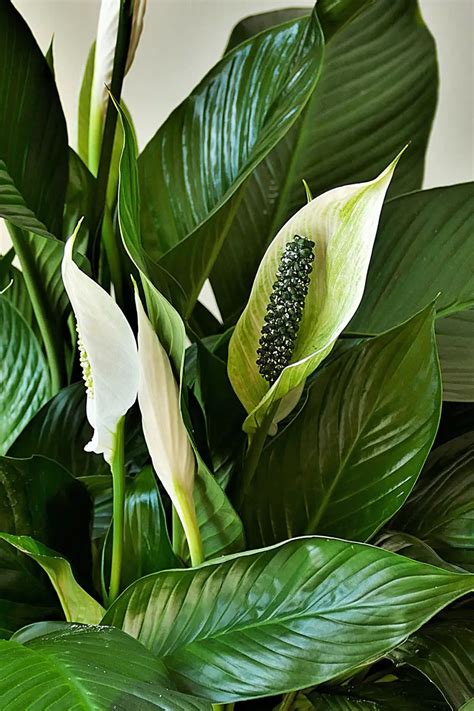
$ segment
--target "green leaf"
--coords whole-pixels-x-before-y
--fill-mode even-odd
[[[68,621],[81,623],[98,624],[105,613],[105,609],[79,585],[75,579],[69,562],[54,551],[28,536],[16,536],[0,532],[0,539],[8,543],[37,562],[47,574],[60,600],[64,614]]]
[[[2,672],[0,676],[0,706],[11,711],[23,711],[27,708],[49,711],[74,708],[80,711],[96,711],[100,709],[156,709],[166,711],[203,711],[209,708],[209,704],[174,691],[164,666],[132,638],[113,628],[94,626],[42,623],[24,629],[10,640],[0,642],[0,657]],[[32,674],[24,672],[34,670]]]
[[[163,572],[138,580],[118,598],[106,614],[103,622],[117,626],[134,636],[163,661],[180,689],[219,702],[262,697],[322,683],[352,672],[386,654],[445,606],[474,588],[474,576],[453,573],[420,563],[374,547],[335,539],[306,538],[292,540],[272,548],[235,555],[188,570]]]
[[[68,145],[66,125],[54,79],[49,66],[26,23],[11,2],[2,2],[0,6],[0,24],[2,31],[0,38],[0,104],[2,108],[0,115],[0,215],[19,227],[49,237],[61,234],[63,207],[67,182],[68,160]]]
[[[234,323],[245,305],[259,264],[268,245],[283,224],[306,201],[302,179],[306,180],[314,196],[340,185],[366,181],[378,174],[404,145],[411,144],[401,161],[390,189],[390,195],[399,194],[420,188],[423,174],[424,157],[437,97],[436,52],[434,42],[420,15],[417,0],[380,0],[376,2],[319,0],[317,7],[327,42],[321,77],[301,117],[253,174],[211,276],[212,285],[225,323]],[[249,19],[241,30],[250,34],[280,19],[277,12]],[[344,25],[354,12],[363,9],[356,18]]]
[[[474,310],[467,310],[439,319],[436,326],[437,340],[443,379],[443,400],[466,402],[474,402],[474,363],[472,355],[474,351]]]
[[[2,387],[0,393],[0,410],[2,414],[0,421],[0,454],[4,454],[39,408],[48,400],[50,393],[50,378],[47,364],[35,335],[20,313],[5,296],[0,296],[0,360],[2,372]]]
[[[441,397],[440,380],[433,326],[434,311],[431,306],[400,327],[351,349],[326,367],[316,376],[309,390],[308,400],[299,415],[265,448],[253,481],[246,493],[242,513],[245,530],[251,546],[268,545],[294,536],[317,533],[355,540],[367,540],[401,507],[415,484],[435,436],[440,415]]]
[[[258,270],[248,303],[233,332],[229,348],[228,373],[235,391],[248,413],[244,428],[249,434],[259,428],[268,412],[278,401],[303,382],[332,350],[338,336],[352,318],[362,298],[365,281],[384,197],[399,158],[398,156],[382,174],[370,182],[338,188],[318,197],[303,207],[284,225],[270,245]],[[310,283],[290,363],[271,387],[261,374],[257,365],[259,342],[268,306],[285,246],[294,239],[296,234],[314,242],[314,260]]]
[[[461,311],[474,305],[474,276],[469,266],[474,244],[474,182],[416,192],[389,201],[383,208],[363,300],[349,328],[355,332],[378,333],[399,324],[439,295],[436,304],[438,316],[447,315]]]
[[[85,164],[89,165],[89,130],[90,114],[91,96],[95,57],[95,40],[89,51],[85,67],[79,95],[78,114],[78,154]]]
[[[414,536],[406,533],[389,530],[380,534],[374,544],[391,551],[425,563],[456,572],[465,572],[461,567],[450,564],[445,561],[427,544]]]
[[[323,37],[317,17],[314,11],[311,16],[264,32],[228,53],[208,74],[158,131],[140,156],[141,226],[144,251],[179,282],[185,294],[183,314],[189,316],[226,237],[239,202],[243,196],[246,182],[253,171],[296,121],[317,82],[322,59]],[[154,283],[163,290],[171,285],[159,281]],[[172,284],[173,293],[180,291]]]
[[[474,698],[474,621],[456,613],[448,614],[443,618],[425,626],[390,654],[390,658],[398,664],[408,664],[427,676],[440,690],[453,709],[458,709],[466,702]]]
[[[432,547],[444,560],[468,570],[474,571],[474,539],[473,535],[474,517],[474,433],[471,432],[444,444],[432,453],[413,493],[394,521],[394,527],[416,536]]]
[[[151,466],[147,466],[135,477],[127,483],[125,495],[125,505],[123,535],[123,550],[121,585],[123,590],[134,581],[146,575],[170,568],[178,568],[182,567],[180,560],[174,555],[168,534],[165,514],[154,473]],[[104,547],[105,565],[102,566],[105,571],[110,569],[112,535],[108,534]]]
[[[35,330],[36,325],[33,313],[31,301],[26,286],[23,274],[19,269],[12,265],[12,259],[14,256],[14,249],[0,258],[0,289],[2,296],[8,300],[20,313],[28,324]]]
[[[69,177],[65,201],[65,209],[63,229],[63,236],[67,238],[72,235],[80,219],[84,217],[84,223],[81,236],[92,223],[93,209],[93,202],[95,195],[95,179],[79,156],[71,149],[69,149]],[[79,251],[85,251],[79,239],[75,244],[79,247]],[[62,260],[62,245],[61,247],[60,257]],[[58,264],[58,272],[60,273],[59,262]]]

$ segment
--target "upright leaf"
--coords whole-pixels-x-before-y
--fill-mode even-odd
[[[133,639],[113,628],[94,626],[43,623],[25,628],[11,640],[0,642],[0,705],[13,711],[22,711],[26,708],[51,709],[76,709],[80,711],[94,711],[107,708],[154,709],[165,711],[206,711],[210,706],[204,702],[175,692],[163,665]],[[25,669],[35,670],[33,674],[25,674]]]
[[[246,303],[256,271],[266,248],[285,221],[306,202],[302,179],[306,180],[314,196],[339,185],[367,181],[380,172],[403,146],[411,144],[401,161],[390,190],[392,195],[421,188],[425,152],[437,98],[437,67],[434,41],[422,20],[416,0],[379,0],[375,2],[319,0],[317,7],[327,44],[321,76],[301,117],[252,175],[210,279],[225,323],[235,322]],[[280,13],[268,13],[245,21],[235,31],[240,42],[244,31],[248,36],[280,20]]]
[[[420,538],[426,542],[446,561],[470,571],[474,570],[474,434],[473,431],[444,444],[433,452],[412,495],[395,520],[394,527],[399,528]]]
[[[19,227],[47,236],[61,236],[63,207],[68,173],[68,145],[66,125],[53,75],[28,26],[10,0],[6,0],[0,4],[0,99],[0,215]]]
[[[35,335],[20,313],[5,296],[0,296],[0,410],[2,414],[0,420],[0,454],[4,454],[39,408],[46,402],[50,394],[50,378],[47,364]]]
[[[298,416],[265,448],[253,481],[246,494],[242,512],[245,530],[251,546],[268,545],[294,536],[317,533],[355,540],[366,540],[403,505],[417,479],[435,436],[440,415],[441,389],[433,326],[434,309],[429,308],[398,328],[351,349],[320,371],[312,383],[306,404]]]
[[[236,48],[222,59],[173,113],[152,139],[140,157],[141,223],[144,250],[179,282],[185,293],[184,314],[189,315],[226,237],[247,179],[255,168],[281,139],[297,119],[317,83],[322,57],[323,37],[315,10],[309,17],[268,30]]]
[[[452,573],[369,546],[335,539],[306,538],[293,540],[271,548],[230,556],[194,569],[162,572],[136,582],[119,597],[105,615],[104,623],[118,626],[135,637],[163,661],[180,689],[220,703],[262,697],[318,684],[355,671],[359,667],[384,655],[448,604],[474,588],[474,576]]]

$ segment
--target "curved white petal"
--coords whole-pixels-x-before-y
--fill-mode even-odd
[[[142,417],[144,435],[155,471],[179,512],[180,508],[179,492],[192,493],[195,469],[195,460],[187,432],[181,416],[178,386],[174,376],[168,356],[160,342],[143,308],[138,294],[135,295],[138,320],[138,346],[139,376],[138,399]]]
[[[110,462],[114,446],[114,439],[118,421],[126,414],[135,401],[138,389],[138,359],[136,342],[132,331],[123,313],[109,294],[77,267],[72,256],[74,241],[78,228],[66,244],[62,264],[62,278],[76,318],[78,331],[90,368],[92,387],[88,389],[87,400],[87,417],[94,431],[92,440],[85,447],[86,451],[103,454],[105,459]]]

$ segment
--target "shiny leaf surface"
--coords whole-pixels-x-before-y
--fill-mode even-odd
[[[429,308],[398,328],[351,349],[322,370],[315,378],[302,411],[265,449],[243,505],[244,525],[250,545],[268,545],[294,536],[317,533],[356,540],[366,540],[401,507],[415,483],[434,439],[440,415],[441,397],[439,372],[433,328],[433,309]]]
[[[188,570],[162,572],[136,582],[119,597],[106,614],[104,623],[118,626],[135,637],[163,661],[180,689],[220,702],[261,697],[321,683],[353,671],[363,664],[381,657],[445,606],[474,587],[474,576],[447,572],[370,546],[333,539],[305,538],[292,540],[272,548],[235,555]]]

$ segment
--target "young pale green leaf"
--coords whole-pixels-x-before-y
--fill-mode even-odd
[[[208,711],[210,704],[175,691],[164,666],[136,641],[116,629],[99,626],[46,622],[24,628],[10,640],[0,642],[0,659],[2,672],[0,676],[0,707],[12,711],[23,711],[35,708],[42,711],[52,711],[58,709],[74,709],[78,711],[96,711],[100,709],[155,709],[159,711]],[[24,670],[35,670],[31,674]]]
[[[104,617],[104,623],[115,625],[135,637],[163,661],[180,689],[217,702],[230,702],[248,698],[257,698],[315,685],[337,678],[383,656],[448,604],[474,588],[474,575],[451,573],[371,546],[334,539],[308,537],[289,541],[274,547],[226,557],[191,570],[167,571],[146,577],[130,586],[113,604]]]
[[[268,30],[237,47],[216,65],[160,128],[140,156],[139,165],[141,195],[141,229],[145,252],[179,282],[184,293],[183,314],[189,316],[205,281],[225,240],[246,183],[252,172],[295,123],[317,83],[322,62],[324,40],[315,9],[307,18]],[[153,282],[163,291],[162,280]],[[174,292],[178,291],[175,284],[170,284]]]
[[[112,297],[93,280],[80,270],[73,260],[73,249],[78,227],[65,246],[62,267],[62,278],[76,317],[82,368],[87,391],[87,417],[94,430],[92,439],[84,449],[103,455],[106,461],[110,462],[115,444],[115,434],[119,420],[124,416],[136,400],[138,388],[138,367],[137,348],[134,335],[124,315]],[[113,368],[110,364],[110,353],[114,355]]]
[[[420,14],[417,0],[375,0],[318,0],[317,9],[326,42],[325,56],[319,80],[304,110],[293,127],[252,174],[212,273],[211,281],[224,322],[228,325],[235,323],[246,304],[258,266],[268,245],[282,225],[305,203],[304,178],[315,196],[340,185],[366,181],[381,172],[402,145],[411,144],[396,170],[388,194],[397,195],[420,189],[422,180],[426,148],[436,105],[438,76],[435,43]],[[292,9],[250,17],[238,24],[231,38],[232,46],[275,24],[300,16],[302,11]],[[414,308],[405,318],[420,309]]]
[[[270,245],[258,270],[247,306],[237,324],[230,342],[228,367],[230,379],[236,393],[249,414],[244,425],[245,430],[250,433],[258,429],[270,408],[305,380],[330,352],[338,336],[352,318],[362,298],[366,277],[384,197],[399,158],[398,156],[377,178],[370,182],[336,188],[316,198],[301,209],[283,226]],[[315,257],[309,288],[290,363],[271,387],[262,376],[257,365],[259,342],[266,313],[284,247],[298,234],[315,243],[314,251]]]
[[[73,622],[92,624],[98,624],[104,615],[105,609],[81,587],[75,579],[69,561],[51,549],[28,536],[17,536],[5,533],[0,533],[0,539],[8,543],[37,562],[47,574],[59,598],[65,616],[68,621]]]
[[[444,444],[433,452],[412,495],[394,521],[394,527],[412,534],[426,542],[445,560],[453,564],[474,572],[474,433],[472,432]]]
[[[5,295],[0,295],[0,354],[1,372],[0,395],[0,455],[6,452],[37,411],[50,397],[50,378],[47,364],[37,339],[32,330],[23,317]]]
[[[465,703],[474,699],[474,620],[461,611],[452,610],[420,630],[389,655],[394,662],[401,665],[409,665],[420,671],[436,685],[453,709],[458,709]]]
[[[321,370],[310,387],[307,401],[300,413],[264,450],[253,480],[245,495],[241,512],[250,546],[269,545],[298,535],[323,534],[354,540],[367,540],[400,509],[416,482],[436,434],[441,408],[441,384],[433,325],[434,307],[429,307],[402,326],[350,349]]]
[[[49,237],[61,235],[64,198],[67,182],[68,160],[68,144],[66,124],[53,76],[46,60],[36,42],[32,33],[12,2],[0,2],[0,104],[2,108],[0,115],[0,215],[21,228]]]

